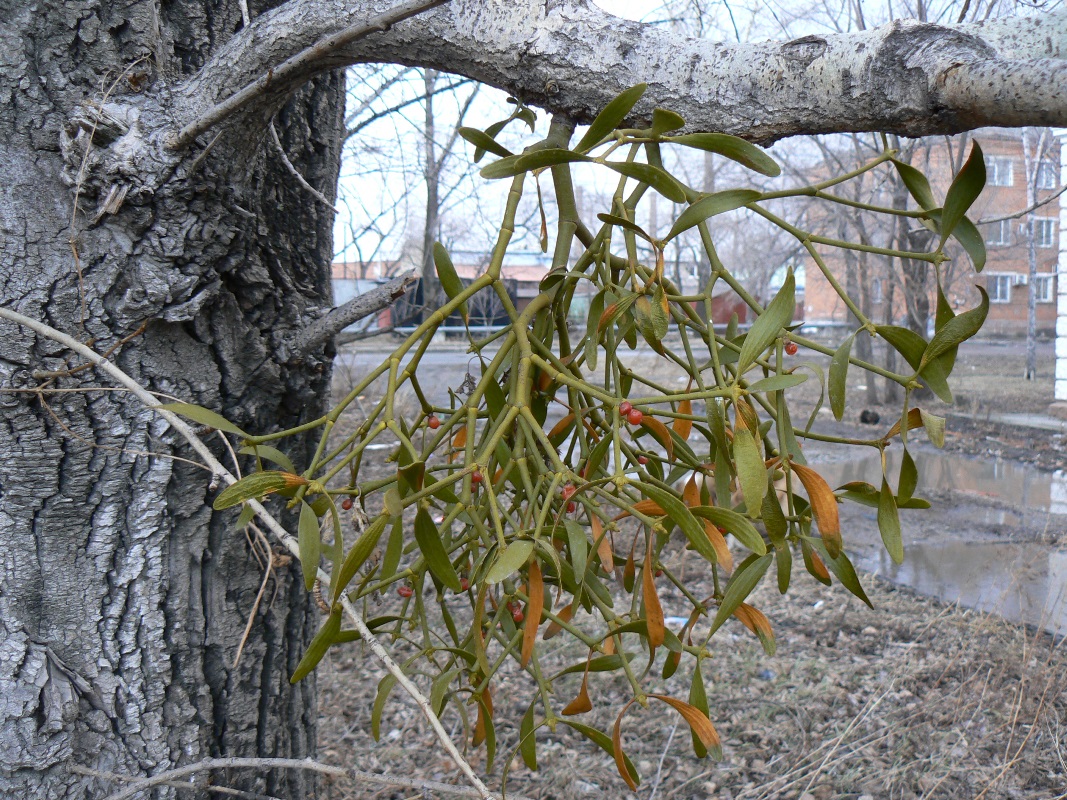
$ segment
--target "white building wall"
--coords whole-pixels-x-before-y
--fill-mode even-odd
[[[1055,351],[1056,361],[1054,396],[1056,401],[1067,401],[1067,202],[1060,202],[1060,224],[1059,247],[1057,270],[1057,315]],[[1067,131],[1060,129],[1057,134],[1060,140],[1061,172],[1061,185],[1067,182]]]

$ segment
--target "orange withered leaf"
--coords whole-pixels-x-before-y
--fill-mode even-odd
[[[703,521],[706,534],[712,546],[715,551],[718,562],[725,570],[732,571],[733,567],[733,561],[731,552],[725,538],[716,525],[709,520],[705,519]]]
[[[539,563],[535,558],[530,564],[528,582],[528,602],[524,622],[523,640],[521,654],[521,666],[525,667],[532,656],[537,633],[544,605],[544,586]]]
[[[809,467],[790,462],[790,467],[800,479],[808,495],[813,515],[828,553],[834,559],[840,554],[842,545],[837,498],[829,486],[819,473]]]
[[[656,648],[663,644],[665,636],[665,624],[664,615],[654,581],[652,543],[653,539],[649,536],[649,541],[644,562],[642,575],[643,597],[647,620],[648,640],[651,648]]]

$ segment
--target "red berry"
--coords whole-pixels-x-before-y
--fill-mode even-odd
[[[478,484],[483,481],[483,477],[480,471],[474,471],[471,476],[471,480],[473,484]]]
[[[796,354],[798,351],[798,345],[794,342],[791,341],[786,343],[784,348],[786,353],[791,356]]]
[[[441,423],[439,418],[435,415],[430,415],[427,420],[427,424],[430,429],[435,430],[440,427]]]
[[[398,595],[404,598],[408,598],[412,596],[414,592],[411,586],[403,585],[397,588]]]
[[[572,500],[573,501],[568,501],[566,505],[566,509],[567,513],[573,513],[577,507],[576,503]]]
[[[561,492],[563,499],[566,500],[570,499],[574,495],[576,488],[573,484],[567,483],[563,488]]]
[[[632,404],[628,401],[623,401],[619,406],[619,412],[620,416],[624,417],[628,415],[632,408]]]
[[[657,569],[654,574],[655,577],[661,577],[663,574],[663,570],[661,569]]]
[[[628,422],[633,425],[639,425],[643,420],[643,413],[639,410],[635,408],[632,408],[627,415]]]
[[[637,460],[639,464],[643,465],[647,464],[649,460],[646,456],[642,455],[639,455]]]
[[[460,579],[461,591],[465,591],[469,589],[470,584],[468,579],[464,577]]]
[[[516,624],[522,623],[524,619],[524,615],[523,611],[519,608],[515,608],[512,612],[512,618]]]
[[[351,497],[346,497],[341,504],[342,509],[346,510],[350,510],[353,506],[353,501]]]

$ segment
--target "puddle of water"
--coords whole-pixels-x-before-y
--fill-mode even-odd
[[[1018,505],[1062,515],[1067,514],[1067,473],[1060,471],[1053,473],[1044,472],[1025,464],[999,459],[976,459],[945,453],[920,450],[912,454],[918,469],[920,490],[954,490],[979,496],[1003,500]],[[851,481],[862,480],[877,486],[881,483],[881,461],[874,452],[867,456],[847,461],[821,463],[816,466],[832,487]],[[887,451],[887,469],[891,484],[895,486],[902,452],[899,448]]]
[[[996,614],[1013,621],[1026,623],[1059,635],[1067,634],[1067,551],[1056,551],[1040,545],[1003,543],[977,543],[952,541],[938,544],[913,544],[906,547],[904,564],[896,565],[883,550],[875,556],[857,558],[858,565],[890,580],[945,601]]]

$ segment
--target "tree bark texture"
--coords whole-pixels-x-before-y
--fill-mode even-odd
[[[172,86],[193,74],[242,23],[238,1],[136,0],[121,4],[92,0],[29,4],[21,0],[0,0],[0,303],[106,349],[147,323],[113,358],[146,387],[212,408],[252,431],[297,423],[320,409],[330,374],[322,355],[290,368],[282,356],[285,341],[331,304],[328,267],[332,252],[332,215],[299,186],[267,143],[265,129],[227,129],[206,156],[202,145],[176,159],[158,159],[139,143]],[[315,710],[312,681],[290,688],[287,678],[320,623],[292,566],[277,569],[236,670],[231,665],[264,572],[230,514],[211,513],[210,474],[168,456],[190,454],[159,419],[122,393],[0,394],[0,797],[79,798],[105,796],[115,785],[71,772],[70,765],[140,776],[214,755],[304,756],[314,754]],[[280,107],[277,124],[290,159],[325,195],[334,196],[342,127],[343,77],[325,73]],[[36,386],[36,373],[74,365],[61,347],[7,323],[0,325],[0,378],[9,389]],[[309,797],[315,788],[305,772],[256,777],[250,770],[228,784],[284,797]],[[105,383],[89,370],[53,382],[63,390]]]
[[[980,126],[1067,125],[1067,98],[1061,89],[1067,79],[1067,12],[955,26],[899,21],[871,31],[753,44],[720,43],[684,37],[664,29],[615,18],[584,0],[452,0],[448,4],[308,64],[302,75],[348,63],[383,61],[428,66],[465,75],[506,90],[531,103],[582,121],[591,119],[613,96],[639,82],[647,82],[650,89],[635,110],[635,120],[648,118],[654,106],[668,107],[684,116],[692,129],[724,131],[765,143],[793,135],[849,131],[885,131],[910,136],[955,132]],[[262,17],[220,50],[197,79],[182,89],[183,103],[174,111],[181,126],[191,122],[224,97],[342,25],[380,13],[397,4],[394,0],[291,0],[273,13]],[[279,81],[273,90],[284,95],[287,82]]]

